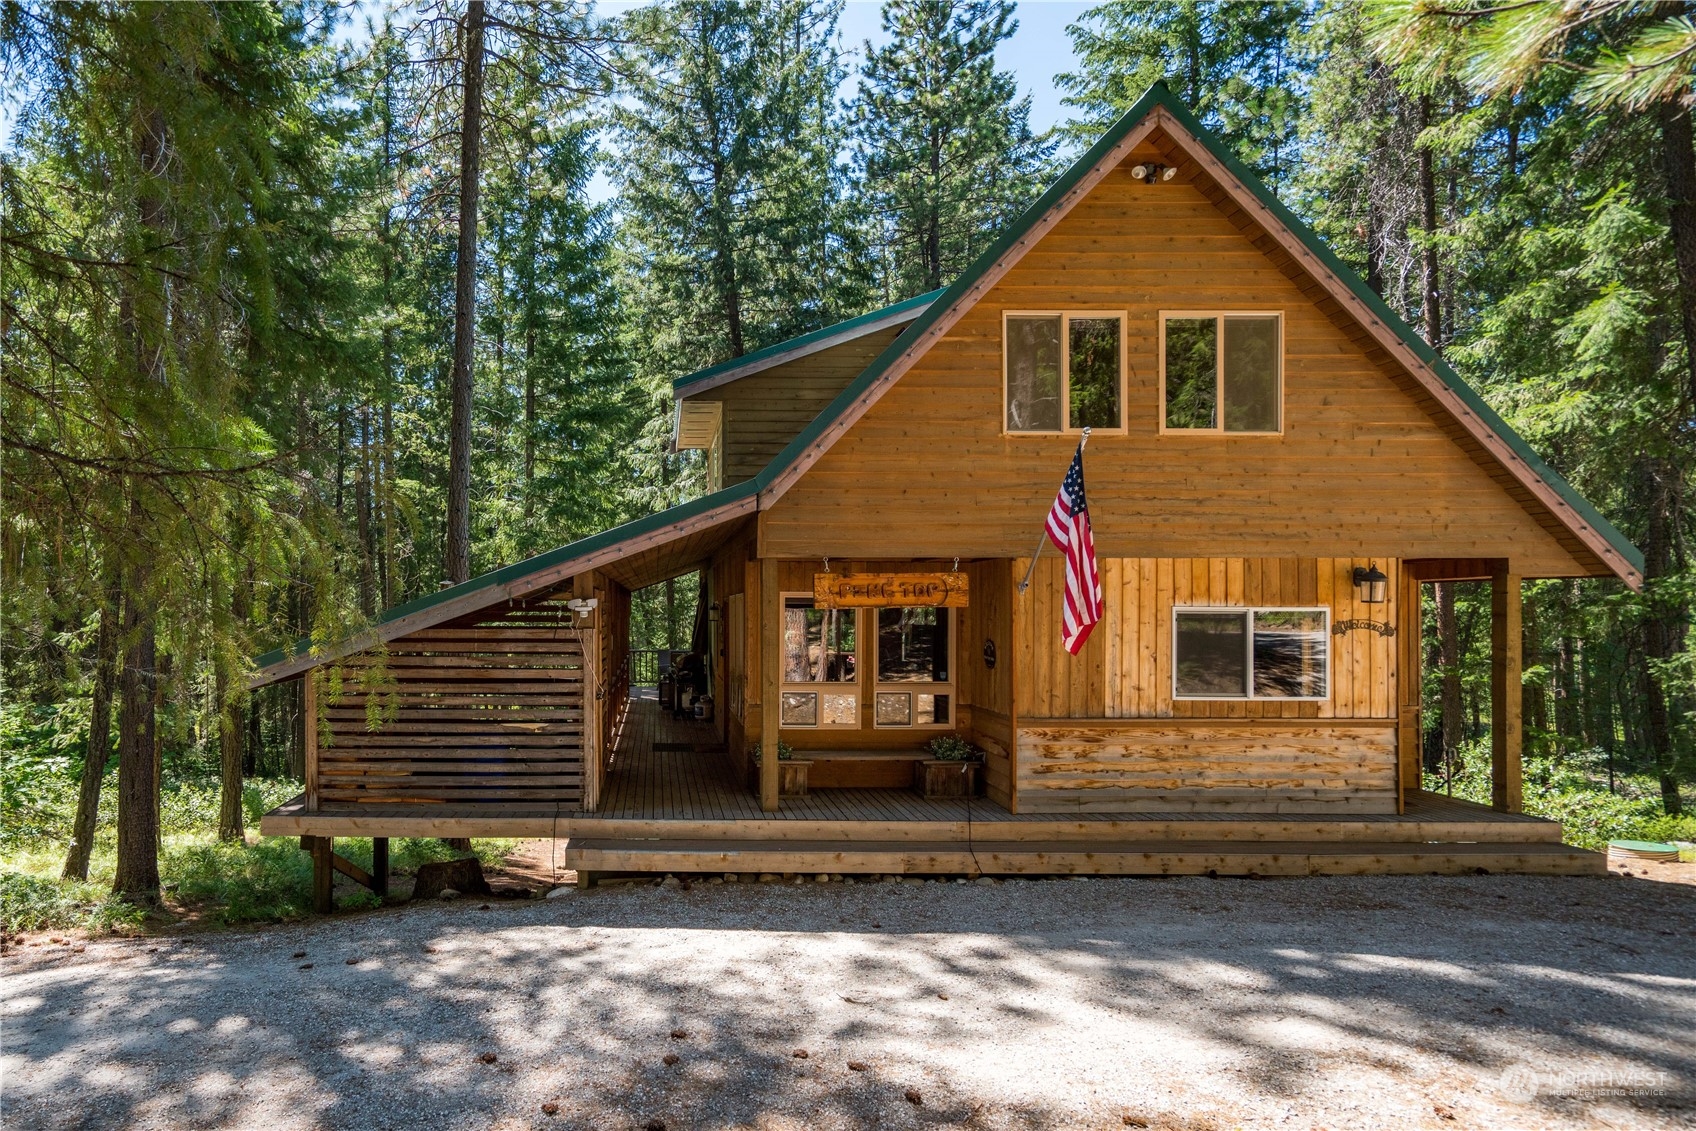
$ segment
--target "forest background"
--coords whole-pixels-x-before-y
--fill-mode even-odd
[[[1606,581],[1533,582],[1525,594],[1527,808],[1564,819],[1578,844],[1624,835],[1696,838],[1681,790],[1696,775],[1690,493],[1696,425],[1696,164],[1690,107],[1696,28],[1690,3],[1234,3],[1158,0],[1095,6],[1069,27],[1075,62],[1054,78],[1070,117],[1051,131],[1032,129],[1030,97],[994,58],[1018,25],[1010,2],[885,3],[879,44],[844,42],[841,0],[780,0],[623,8],[610,18],[578,5],[440,0],[392,9],[368,4],[65,4],[6,0],[0,24],[10,134],[0,155],[3,518],[0,895],[5,926],[132,923],[160,894],[237,919],[297,914],[304,903],[304,856],[246,834],[260,811],[299,788],[302,717],[295,686],[243,693],[252,655],[304,635],[326,641],[408,599],[687,499],[703,487],[697,454],[668,451],[672,378],[948,283],[1110,121],[1159,77],[1646,554],[1649,581],[1640,595]],[[1427,608],[1427,785],[1488,800],[1489,593],[1438,585]],[[637,646],[686,645],[694,592],[686,580],[639,595]]]

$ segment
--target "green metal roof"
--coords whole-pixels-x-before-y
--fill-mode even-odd
[[[755,494],[754,482],[750,480],[632,521],[426,595],[384,611],[372,627],[378,627],[480,591],[523,578],[540,570],[587,556],[629,540],[640,538],[668,525],[707,513]],[[255,658],[254,665],[261,670],[304,654],[312,648],[311,638],[302,638],[291,648],[279,648]]]
[[[943,291],[939,289],[867,313],[679,377],[673,383],[674,395],[687,396],[718,383],[730,375],[744,376],[798,356],[803,356],[906,320],[907,314],[916,317]]]
[[[680,394],[744,367],[775,363],[772,359],[836,340],[846,340],[910,312],[914,316],[904,331],[753,479],[533,557],[383,612],[377,627],[540,570],[594,553],[765,491],[785,472],[888,371],[890,367],[1095,167],[1155,106],[1163,107],[1391,331],[1490,429],[1640,574],[1644,566],[1642,553],[1554,470],[1439,356],[1250,171],[1161,82],[1157,82],[949,286],[679,378],[672,387]],[[254,660],[261,669],[303,654],[312,644],[302,639],[293,650],[278,649]]]

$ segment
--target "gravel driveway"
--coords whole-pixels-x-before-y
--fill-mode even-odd
[[[16,949],[4,962],[4,1114],[6,1127],[457,1128],[1215,1127],[1696,1127],[1696,888],[1621,878],[1423,877],[1271,880],[1156,879],[600,888],[545,902],[441,903],[257,931]]]

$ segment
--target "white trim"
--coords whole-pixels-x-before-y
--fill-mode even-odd
[[[1092,434],[1126,434],[1128,429],[1128,311],[1123,308],[1078,308],[1040,310],[1002,309],[1002,365],[1000,429],[1003,435],[1015,437],[1032,436],[1080,435],[1083,428],[1070,426],[1070,324],[1073,319],[1094,319],[1116,318],[1119,324],[1119,348],[1118,403],[1120,423],[1117,427],[1091,427]],[[1062,427],[1058,430],[1013,430],[1008,427],[1008,321],[1013,318],[1059,318],[1061,322],[1059,338],[1060,412]]]
[[[1173,701],[1258,702],[1328,702],[1332,696],[1333,657],[1332,638],[1330,630],[1331,608],[1324,606],[1279,605],[1247,606],[1175,605],[1171,606],[1171,670],[1169,680]],[[1255,695],[1253,655],[1254,635],[1253,616],[1263,612],[1311,612],[1321,614],[1324,624],[1322,636],[1325,649],[1324,694],[1312,696]],[[1180,613],[1241,614],[1245,620],[1245,656],[1246,692],[1242,695],[1186,695],[1178,693],[1177,684],[1179,666],[1177,620]]]
[[[1160,434],[1199,436],[1283,436],[1285,424],[1285,354],[1284,309],[1215,309],[1190,309],[1158,310],[1158,357],[1157,380],[1159,392],[1158,430]],[[1224,381],[1225,361],[1223,322],[1230,318],[1263,318],[1272,317],[1277,322],[1277,406],[1278,428],[1274,430],[1227,430],[1224,425],[1226,410]],[[1215,320],[1216,335],[1215,412],[1217,423],[1213,428],[1175,428],[1167,426],[1166,325],[1170,319],[1208,319]]]

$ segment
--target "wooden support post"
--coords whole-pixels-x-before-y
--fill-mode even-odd
[[[303,753],[306,809],[309,813],[319,808],[318,752],[317,668],[311,668],[304,673],[303,710]]]
[[[1399,596],[1397,608],[1396,667],[1397,707],[1398,813],[1404,812],[1407,795],[1421,787],[1423,763],[1421,711],[1422,707],[1422,585],[1417,573],[1403,563],[1397,568]]]
[[[779,807],[779,773],[778,758],[781,722],[782,630],[782,602],[777,559],[766,558],[761,560],[761,646],[760,650],[761,726],[760,801],[763,812],[776,812]]]
[[[1492,806],[1497,810],[1516,812],[1522,810],[1522,613],[1521,576],[1505,561],[1498,563],[1492,577],[1492,654],[1491,679]]]
[[[386,836],[372,839],[372,857],[373,861],[372,874],[373,881],[372,890],[381,897],[387,898],[389,891],[390,871],[389,840]]]
[[[312,837],[313,889],[313,906],[315,911],[322,914],[333,912],[333,838],[322,836]]]
[[[371,874],[367,872],[356,864],[339,854],[331,853],[331,863],[334,870],[343,874],[370,890],[375,890],[374,880]]]

